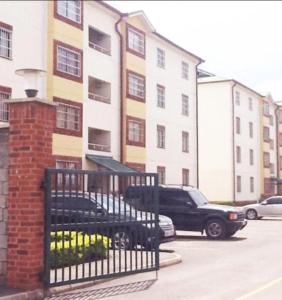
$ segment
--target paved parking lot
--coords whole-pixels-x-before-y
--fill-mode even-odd
[[[87,290],[88,295],[87,299],[96,299],[100,298],[128,300],[134,298],[134,300],[142,299],[152,299],[223,300],[282,300],[282,219],[269,219],[250,221],[246,228],[236,234],[232,239],[223,241],[211,241],[198,234],[182,232],[178,232],[179,236],[177,240],[163,245],[162,248],[173,249],[182,256],[183,263],[162,269],[158,272],[158,280],[154,281],[155,274],[141,274],[122,278],[98,285]],[[79,290],[81,300],[83,296],[83,291]]]

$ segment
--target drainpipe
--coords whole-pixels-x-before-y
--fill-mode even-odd
[[[196,169],[197,174],[196,181],[196,186],[199,190],[199,124],[198,107],[198,78],[197,74],[198,66],[203,62],[201,61],[197,64],[196,65],[196,160],[197,164]]]
[[[124,118],[123,103],[123,85],[124,87],[123,78],[123,38],[121,32],[120,32],[118,27],[123,18],[124,14],[121,14],[118,20],[115,24],[115,30],[117,33],[119,37],[120,43],[120,162],[123,163],[124,163],[124,158],[123,143],[124,133],[123,122]]]
[[[235,161],[235,124],[234,126],[235,121],[234,116],[235,118],[235,112],[234,89],[237,83],[235,82],[233,82],[232,89],[232,146],[233,150],[232,154],[232,158],[233,176],[233,202],[235,205],[236,195],[236,182]]]
[[[276,174],[277,180],[277,189],[276,194],[279,195],[279,189],[280,173],[280,157],[279,152],[280,148],[279,139],[279,114],[280,108],[279,110],[279,105],[276,104],[275,112],[276,122],[276,156],[277,157],[276,159],[277,171],[276,169],[277,175]]]

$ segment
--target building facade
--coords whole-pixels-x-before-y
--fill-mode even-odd
[[[125,14],[100,1],[31,1],[10,3],[6,1],[1,3],[0,18],[1,43],[0,48],[0,99],[24,97],[23,80],[15,74],[15,69],[34,68],[45,70],[47,75],[41,79],[38,96],[55,102],[57,106],[57,115],[56,128],[53,134],[53,148],[54,166],[61,168],[99,170],[111,169],[113,162],[138,171],[157,172],[161,183],[184,184],[197,186],[197,117],[196,80],[197,66],[203,60],[158,34],[143,11]],[[0,118],[2,123],[8,123],[7,105],[1,101]],[[21,15],[15,11],[26,11]]]

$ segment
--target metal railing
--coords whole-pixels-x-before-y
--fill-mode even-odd
[[[89,41],[89,47],[90,47],[98,51],[108,55],[111,55],[111,50],[105,48],[93,42]]]
[[[77,170],[53,169],[47,169],[45,175],[45,247],[44,282],[46,287],[80,282],[89,280],[127,275],[142,272],[155,271],[159,269],[159,241],[161,232],[159,226],[158,203],[158,179],[156,174],[131,172],[127,173],[109,172],[97,172]],[[137,182],[142,182],[144,187],[150,187],[138,192],[132,197],[127,196],[126,192],[129,187],[137,186]],[[135,208],[134,204],[137,198],[142,199],[150,206],[148,211],[141,211]]]
[[[88,94],[88,98],[94,100],[106,103],[110,103],[111,101],[110,97],[107,97],[93,93],[89,92]]]
[[[88,143],[88,149],[91,150],[102,151],[106,152],[110,152],[111,150],[111,146],[109,145],[105,145],[90,143]]]

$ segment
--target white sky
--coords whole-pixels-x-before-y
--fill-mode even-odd
[[[207,61],[199,67],[220,76],[236,79],[263,94],[270,92],[276,101],[282,101],[282,1],[276,1],[152,1],[104,1],[123,12],[130,12],[138,10],[143,10],[157,31],[182,47]]]

